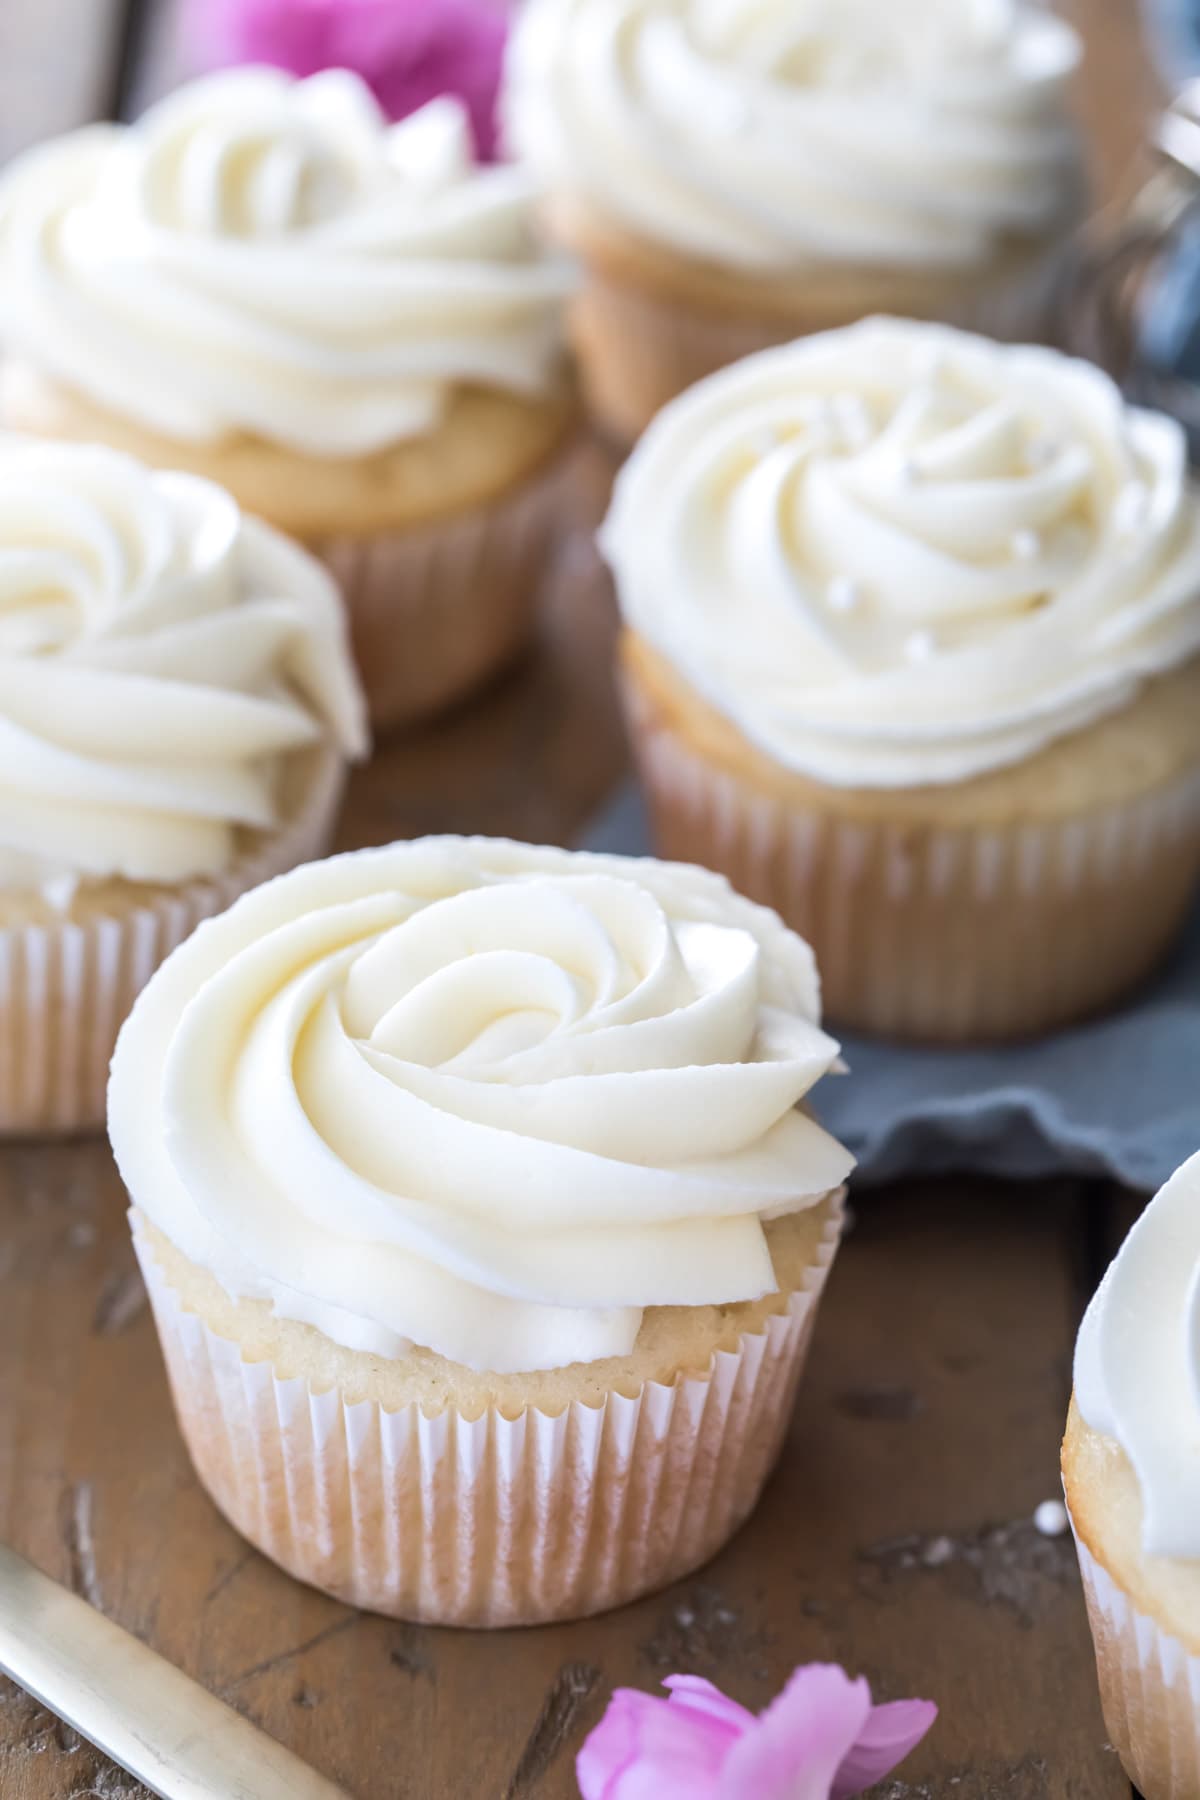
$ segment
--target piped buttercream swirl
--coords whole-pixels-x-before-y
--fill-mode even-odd
[[[1200,1557],[1200,1153],[1179,1167],[1134,1225],[1087,1310],[1077,1343],[1074,1374],[1076,1402],[1088,1426],[1120,1444],[1133,1466],[1141,1492],[1143,1548],[1146,1554],[1191,1559]]]
[[[564,273],[538,246],[531,227],[533,185],[520,169],[475,167],[464,109],[447,98],[390,127],[362,81],[345,70],[296,81],[277,70],[250,68],[205,77],[153,107],[135,126],[98,126],[51,143],[18,160],[0,181],[0,331],[9,347],[102,406],[176,441],[212,443],[241,432],[317,456],[365,454],[437,427],[459,385],[477,384],[527,396],[543,394],[559,376]]]
[[[112,876],[171,883],[223,869],[236,853],[239,831],[275,828],[286,759],[327,739],[352,756],[366,749],[362,702],[345,635],[340,596],[322,565],[276,532],[242,513],[226,492],[192,476],[153,472],[110,449],[0,440],[0,885],[25,888]]]
[[[1080,187],[1078,139],[1066,113],[1065,86],[1080,57],[1079,39],[1066,23],[1026,0],[911,0],[890,8],[873,0],[530,0],[519,20],[510,52],[505,109],[507,139],[556,190],[584,198],[644,237],[702,259],[767,273],[825,263],[940,268],[976,266],[1009,240],[1047,233],[1076,211]]]
[[[773,914],[744,900],[708,871],[491,841],[431,838],[312,864],[265,885],[195,933],[152,978],[123,1030],[113,1066],[109,1130],[131,1197],[176,1245],[237,1296],[269,1300],[281,1316],[311,1322],[339,1343],[391,1356],[413,1341],[470,1367],[508,1373],[629,1353],[645,1306],[725,1303],[768,1294],[776,1285],[761,1220],[811,1204],[843,1181],[853,1159],[797,1105],[834,1061],[837,1046],[820,1031],[812,954]]]
[[[1144,681],[1200,650],[1200,503],[1189,479],[1183,431],[1171,418],[1130,407],[1101,370],[1046,349],[1006,347],[944,327],[880,318],[755,356],[705,381],[663,410],[620,475],[602,538],[627,622],[756,744],[785,766],[836,786],[889,787],[953,782],[1015,762],[1130,701]]]

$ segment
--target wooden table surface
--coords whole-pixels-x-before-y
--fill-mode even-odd
[[[748,1705],[762,1707],[798,1661],[829,1657],[869,1676],[878,1695],[927,1694],[943,1708],[935,1733],[881,1794],[887,1800],[1129,1800],[1129,1787],[1105,1738],[1071,1542],[1038,1536],[1032,1511],[1058,1491],[1057,1454],[1080,1311],[1139,1202],[1096,1184],[917,1183],[855,1197],[856,1222],[839,1256],[784,1460],[751,1524],[699,1577],[615,1615],[578,1625],[488,1636],[421,1629],[357,1614],[289,1580],[237,1538],[200,1491],[176,1432],[151,1320],[129,1247],[120,1184],[101,1142],[0,1150],[0,1535],[271,1731],[360,1800],[568,1800],[575,1750],[617,1683],[650,1687],[673,1669],[713,1676]],[[529,664],[475,707],[427,733],[388,744],[354,780],[341,832],[343,847],[432,830],[479,830],[569,844],[625,774],[627,761],[608,671],[614,615],[587,533],[603,498],[606,470],[597,456],[580,485],[579,524],[551,584],[541,645]],[[180,52],[170,9],[105,0],[0,0],[0,155],[126,98],[160,91]],[[1113,190],[1155,97],[1129,0],[1073,0],[1091,47],[1079,106],[1095,137],[1099,191]],[[17,1690],[0,1683],[0,1796],[7,1800],[135,1800],[143,1791]]]

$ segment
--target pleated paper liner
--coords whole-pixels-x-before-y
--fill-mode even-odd
[[[108,1068],[119,1030],[138,993],[164,959],[204,919],[224,910],[241,894],[268,878],[325,853],[335,826],[344,780],[344,761],[331,746],[308,755],[302,784],[285,825],[260,840],[221,874],[143,893],[132,883],[124,884],[110,906],[92,911],[84,900],[78,916],[0,926],[0,1135],[66,1134],[103,1127]]]
[[[644,1384],[633,1398],[611,1390],[599,1407],[576,1402],[555,1416],[531,1406],[513,1419],[494,1409],[473,1420],[450,1408],[428,1418],[417,1403],[391,1413],[374,1401],[345,1402],[337,1391],[314,1393],[303,1378],[281,1378],[267,1362],[248,1362],[236,1342],[216,1334],[169,1283],[136,1212],[132,1213],[135,1242],[151,1299],[182,1430],[200,1479],[231,1523],[261,1551],[297,1577],[356,1606],[406,1619],[456,1626],[499,1627],[581,1617],[618,1606],[684,1575],[710,1558],[750,1514],[780,1450],[841,1224],[841,1195],[832,1195],[816,1259],[783,1310],[729,1350],[716,1350],[709,1373]]]
[[[1174,939],[1193,897],[1200,865],[1200,770],[1130,801],[1095,808],[1064,820],[979,828],[910,828],[896,821],[839,816],[837,790],[826,790],[820,807],[765,793],[695,750],[626,679],[626,696],[636,755],[653,816],[656,852],[668,858],[701,863],[725,874],[742,893],[774,908],[813,945],[820,973],[825,1011],[832,1026],[936,1042],[987,1041],[1034,1034],[1076,1021],[1121,996],[1154,966]]]
[[[326,563],[344,593],[355,655],[367,698],[371,723],[378,730],[401,729],[450,707],[503,671],[527,647],[533,632],[542,582],[559,537],[573,458],[573,446],[520,485],[490,501],[419,527],[321,541],[310,546]]]
[[[863,316],[905,308],[880,302],[877,285],[864,290],[860,306],[845,301],[840,311],[815,299],[812,311],[768,319],[706,309],[621,279],[588,261],[584,242],[585,282],[571,312],[572,336],[580,361],[589,409],[601,428],[622,444],[631,444],[665,404],[701,379],[749,355],[815,332],[851,324]],[[998,272],[994,284],[965,295],[947,283],[940,309],[928,314],[944,323],[1010,342],[1046,342],[1058,336],[1057,302],[1073,263],[1073,252],[1058,243],[1017,271]]]
[[[1126,1771],[1147,1800],[1195,1800],[1200,1793],[1200,1659],[1150,1618],[1136,1610],[1128,1596],[1089,1551],[1076,1532],[1076,1545],[1096,1654],[1103,1712],[1108,1733]]]

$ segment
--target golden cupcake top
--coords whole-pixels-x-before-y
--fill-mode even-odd
[[[777,919],[705,870],[480,839],[430,838],[310,864],[259,888],[195,932],[151,979],[123,1029],[113,1064],[109,1111],[112,1146],[133,1201],[182,1253],[235,1297],[268,1300],[281,1317],[313,1324],[338,1344],[391,1357],[415,1342],[472,1369],[505,1372],[554,1368],[630,1354],[647,1306],[700,1306],[759,1298],[778,1288],[762,1221],[814,1205],[844,1180],[853,1160],[799,1104],[836,1059],[837,1045],[819,1029],[817,981],[809,948]]]
[[[6,348],[101,407],[169,440],[201,445],[247,434],[309,455],[357,457],[436,429],[457,392],[475,387],[534,397],[552,390],[560,377],[565,272],[540,249],[532,230],[532,179],[516,168],[475,165],[466,113],[455,100],[439,100],[397,125],[389,125],[363,81],[345,70],[297,80],[276,70],[251,67],[208,76],[180,89],[131,126],[94,126],[25,155],[0,178],[0,335]]]
[[[278,822],[288,759],[324,742],[353,757],[367,747],[361,696],[346,642],[339,594],[321,564],[264,524],[243,515],[227,493],[196,477],[154,472],[110,449],[0,439],[0,737],[5,773],[0,802],[0,886],[68,897],[76,883],[116,876],[139,882],[171,883],[218,872],[234,858],[242,832],[272,830]]]
[[[1064,97],[1082,48],[1072,28],[1027,0],[731,0],[531,0],[519,17],[509,60],[505,113],[508,140],[555,189],[590,203],[640,236],[701,260],[766,273],[827,264],[937,269],[976,267],[1012,240],[1052,232],[1079,211],[1080,150]]]
[[[754,356],[699,384],[660,413],[620,474],[602,537],[627,625],[776,764],[846,788],[900,788],[955,782],[1023,761],[1048,744],[1127,705],[1145,683],[1200,651],[1200,510],[1180,426],[1168,417],[1129,406],[1101,370],[1046,349],[1007,347],[948,327],[879,318]]]

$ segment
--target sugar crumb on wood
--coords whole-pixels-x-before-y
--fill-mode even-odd
[[[988,1524],[968,1533],[911,1533],[877,1543],[860,1552],[860,1562],[885,1583],[938,1571],[965,1571],[981,1601],[1003,1605],[1014,1612],[1023,1626],[1032,1626],[1045,1603],[1047,1588],[1075,1584],[1079,1578],[1071,1539],[1045,1535],[1029,1517],[1003,1524]]]

